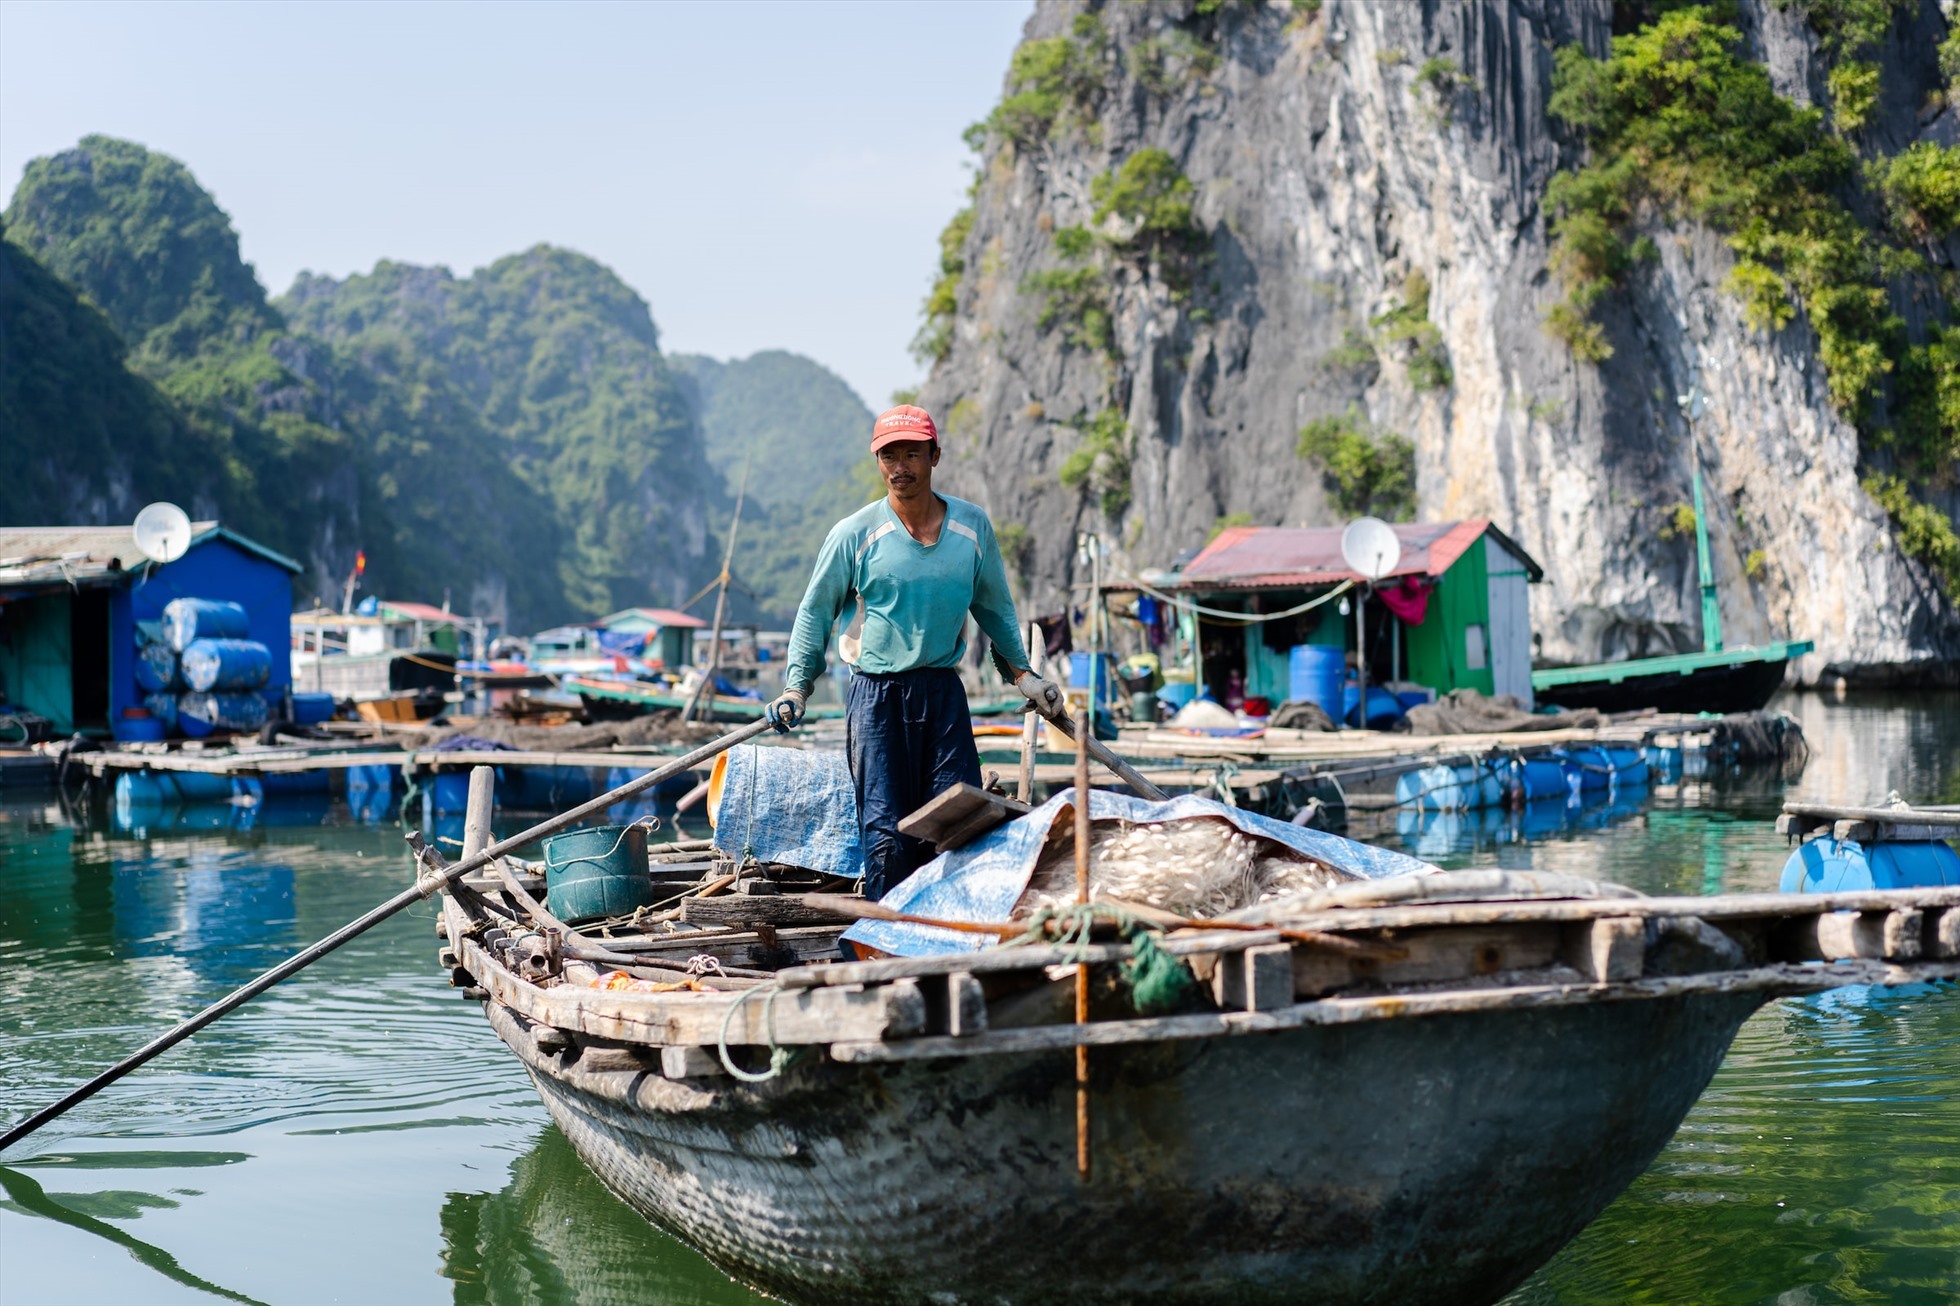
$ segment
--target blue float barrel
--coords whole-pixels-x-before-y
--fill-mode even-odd
[[[180,663],[183,680],[189,689],[197,692],[257,690],[269,682],[271,671],[271,652],[263,643],[242,639],[211,639],[199,638],[182,650]]]
[[[257,694],[224,692],[213,693],[190,691],[180,696],[178,702],[178,725],[184,734],[193,738],[202,738],[218,730],[237,731],[255,731],[267,722],[269,713],[264,699]]]
[[[151,693],[177,690],[183,687],[179,677],[178,654],[165,644],[147,644],[138,650],[134,670],[135,680],[140,688]]]
[[[248,616],[242,605],[231,601],[179,598],[166,605],[161,616],[165,639],[170,648],[181,653],[197,639],[243,639],[249,634]]]
[[[290,696],[291,719],[295,724],[306,725],[322,723],[331,720],[337,707],[333,694],[321,692],[295,692]]]
[[[143,705],[150,713],[152,718],[162,723],[166,734],[175,732],[178,725],[178,694],[169,692],[158,692],[146,695],[143,700]]]
[[[1361,715],[1361,690],[1357,684],[1347,684],[1344,689],[1342,698],[1343,708],[1341,719],[1351,726],[1373,728],[1386,728],[1403,719],[1406,714],[1398,697],[1392,692],[1372,684],[1367,689],[1367,710],[1365,723]]]
[[[1868,844],[1821,837],[1805,842],[1791,853],[1783,870],[1778,888],[1783,893],[1822,893],[1960,886],[1960,854],[1944,842],[1880,842]]]
[[[1331,721],[1339,721],[1345,716],[1342,689],[1345,655],[1344,650],[1336,646],[1307,644],[1294,646],[1289,652],[1289,701],[1314,703],[1326,713]]]

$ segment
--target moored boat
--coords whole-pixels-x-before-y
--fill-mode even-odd
[[[1224,921],[1072,947],[1036,938],[1008,947],[838,963],[823,905],[791,893],[694,895],[644,933],[617,921],[598,960],[578,961],[562,923],[530,911],[512,876],[471,881],[445,901],[446,962],[523,1064],[577,1152],[617,1194],[740,1278],[797,1301],[1492,1301],[1523,1280],[1645,1168],[1702,1091],[1743,1019],[1777,994],[1960,976],[1960,890],[1660,899],[1561,877],[1478,872],[1353,882],[1245,910]],[[1172,959],[1191,989],[1174,1009],[1151,1008],[1136,977],[1150,951]],[[1074,1048],[1088,1046],[1088,1174],[1079,1173]],[[1073,969],[1088,966],[1094,995],[1087,1021],[1073,1019]],[[754,874],[716,866],[703,884],[744,889]]]

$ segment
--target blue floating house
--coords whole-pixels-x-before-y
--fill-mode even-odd
[[[164,606],[179,597],[235,601],[246,608],[250,638],[266,645],[273,655],[267,697],[280,698],[290,689],[290,621],[293,579],[301,564],[214,522],[197,522],[185,554],[168,564],[153,563],[138,550],[130,526],[0,527],[0,701],[46,717],[57,736],[78,732],[109,735],[127,710],[142,705],[133,667],[145,624],[159,622]]]

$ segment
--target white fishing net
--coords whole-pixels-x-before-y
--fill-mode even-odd
[[[1092,827],[1090,897],[1140,903],[1187,917],[1212,918],[1258,903],[1358,878],[1279,845],[1247,834],[1222,819],[1199,818],[1143,825],[1101,820]],[[1015,910],[1018,916],[1076,901],[1073,825],[1059,821]]]

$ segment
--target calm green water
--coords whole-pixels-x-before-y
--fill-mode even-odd
[[[75,1111],[8,1155],[0,1173],[0,1303],[177,1302],[739,1303],[760,1300],[615,1201],[578,1162],[475,1007],[445,988],[435,969],[432,912],[426,908],[378,929]],[[1773,1006],[1748,1023],[1709,1092],[1644,1178],[1510,1300],[1515,1303],[1950,1302],[1960,1297],[1960,991],[1848,992]],[[0,801],[0,1118],[15,1119],[298,947],[358,914],[403,884],[407,863],[396,831],[354,824],[343,810],[292,813],[309,824],[227,830],[223,812],[201,818],[212,827],[123,834],[69,820],[47,797]],[[1960,697],[1792,702],[1816,753],[1801,778],[1715,776],[1658,789],[1645,806],[1521,836],[1513,825],[1408,832],[1408,843],[1450,864],[1556,868],[1671,893],[1772,888],[1786,852],[1769,824],[1785,795],[1858,800],[1894,790],[1918,799],[1960,802]]]

